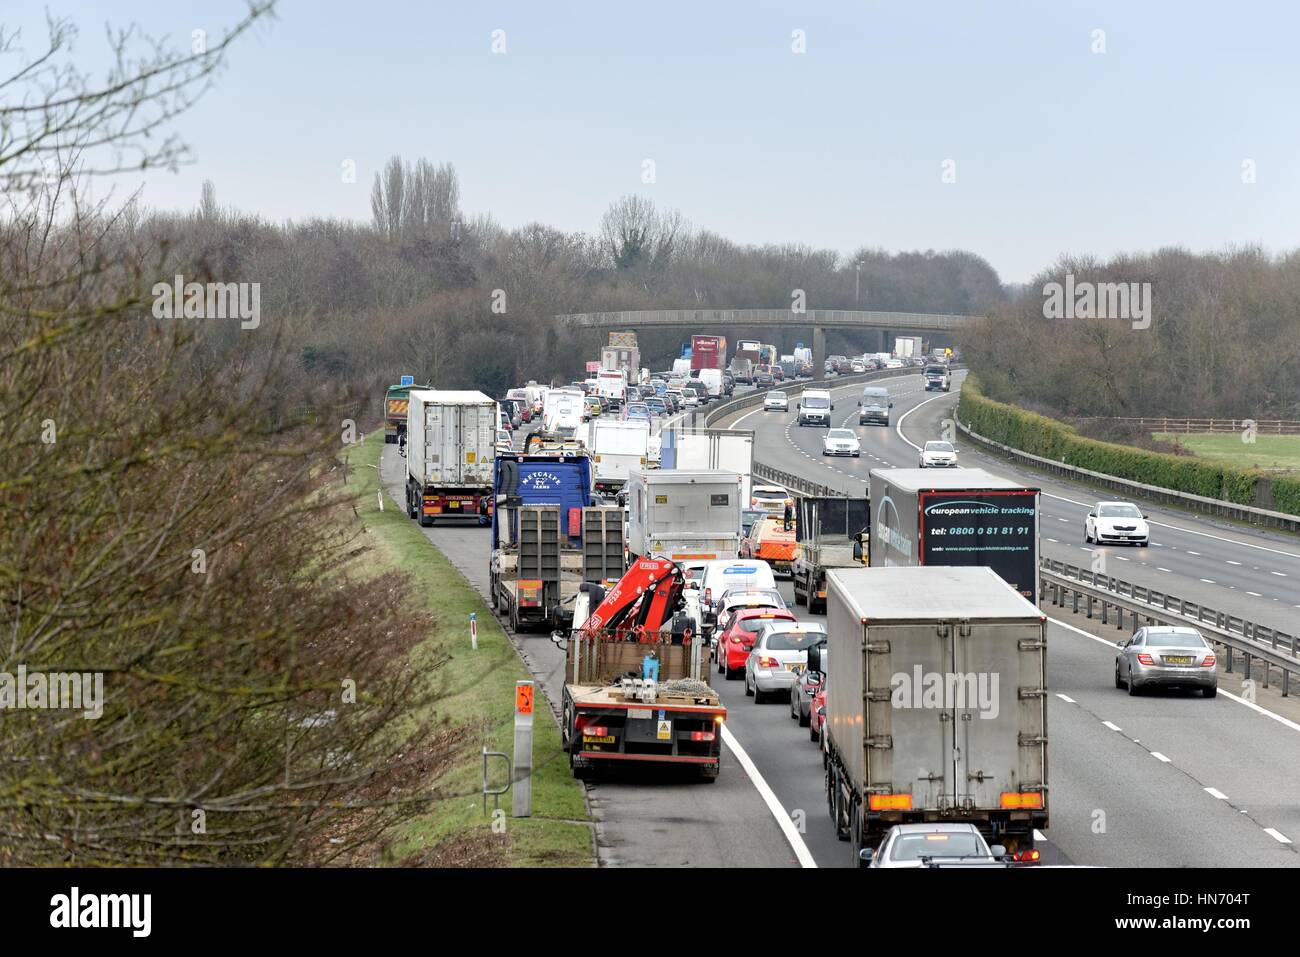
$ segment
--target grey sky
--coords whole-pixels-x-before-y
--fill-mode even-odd
[[[1007,282],[1023,281],[1063,253],[1106,255],[1172,244],[1203,250],[1247,243],[1290,249],[1299,217],[1300,60],[1294,53],[1300,7],[1284,4],[1000,2],[826,3],[421,3],[284,0],[277,20],[240,44],[218,86],[178,126],[199,160],[179,173],[148,176],[144,200],[157,207],[192,207],[204,178],[214,180],[220,201],[274,219],[328,216],[368,219],[372,173],[393,153],[456,165],[466,213],[490,212],[507,227],[538,220],[568,230],[594,231],[607,204],[631,191],[680,210],[690,222],[745,243],[796,242],[848,252],[862,244],[890,249],[964,248],[986,257]],[[50,0],[49,12],[70,16],[82,27],[77,54],[86,67],[102,61],[105,17],[188,46],[192,29],[218,30],[241,13],[238,1]],[[39,45],[45,6],[8,0],[0,22],[24,26],[29,50]],[[356,161],[357,182],[342,182],[343,161]],[[506,53],[493,53],[493,30],[504,30]],[[641,181],[646,159],[654,161],[656,183]],[[791,51],[796,29],[806,37],[806,53]],[[943,183],[944,161],[953,160],[956,182]],[[1242,182],[1246,161],[1253,161],[1256,183]],[[1103,29],[1105,53],[1093,50]]]

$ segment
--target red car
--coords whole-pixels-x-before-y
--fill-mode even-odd
[[[822,734],[826,701],[827,680],[823,679],[818,689],[811,699],[810,706],[810,719],[809,723],[810,733],[810,739],[814,742],[820,743]]]
[[[728,680],[741,677],[758,631],[766,624],[772,621],[797,621],[789,610],[766,607],[756,608],[738,608],[734,613],[725,632],[719,637],[716,652],[719,673],[725,675]]]

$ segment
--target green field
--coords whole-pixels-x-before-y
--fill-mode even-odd
[[[367,565],[376,578],[398,571],[413,579],[410,595],[420,611],[433,616],[434,626],[411,655],[410,667],[427,669],[431,662],[448,659],[431,673],[442,691],[435,708],[440,732],[464,744],[435,785],[439,793],[448,795],[403,828],[380,864],[431,866],[594,866],[593,836],[580,783],[573,780],[557,729],[539,689],[535,713],[531,819],[510,818],[510,793],[500,796],[501,807],[505,810],[504,833],[494,833],[481,800],[481,748],[509,753],[512,749],[515,681],[530,677],[497,620],[463,576],[385,496],[385,509],[380,512],[378,462],[384,443],[381,429],[347,452],[350,466],[349,491],[361,491],[358,508],[364,529],[363,544],[369,547]],[[470,649],[468,615],[478,614],[478,651]],[[499,785],[506,773],[499,758],[491,763],[491,782]]]
[[[1243,442],[1239,433],[1192,434],[1170,433],[1154,433],[1155,439],[1178,442],[1199,457],[1221,462],[1244,468],[1283,469],[1300,472],[1300,436],[1257,435],[1254,442]]]

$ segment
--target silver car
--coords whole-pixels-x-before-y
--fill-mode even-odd
[[[1177,626],[1148,626],[1139,629],[1131,638],[1116,642],[1120,650],[1115,659],[1115,684],[1117,688],[1127,688],[1130,695],[1136,695],[1144,688],[1157,685],[1200,689],[1205,697],[1215,697],[1217,693],[1216,657],[1211,646],[1195,628]]]
[[[963,823],[918,823],[895,825],[888,830],[877,849],[863,849],[860,853],[861,860],[870,868],[917,868],[945,866],[1007,867],[1005,848],[1001,845],[989,846],[974,825]]]
[[[778,631],[766,626],[757,636],[745,662],[745,691],[747,696],[752,696],[756,704],[763,704],[771,694],[790,694],[806,665],[809,647],[826,641],[826,631],[818,625],[802,626],[798,623],[789,623],[795,627]]]

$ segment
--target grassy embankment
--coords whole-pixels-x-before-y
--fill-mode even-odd
[[[430,675],[441,690],[435,706],[439,728],[463,732],[465,744],[437,783],[438,790],[451,796],[438,801],[401,830],[382,863],[442,866],[592,866],[593,842],[581,786],[572,778],[557,730],[539,688],[533,743],[532,818],[510,818],[510,793],[499,799],[506,814],[504,833],[494,833],[481,800],[481,748],[509,753],[513,750],[514,682],[529,676],[497,620],[464,577],[385,496],[385,510],[379,511],[379,456],[384,447],[382,430],[377,430],[347,452],[351,467],[348,490],[360,492],[358,511],[363,525],[368,564],[376,578],[396,571],[412,579],[409,599],[433,616],[434,626],[410,655],[410,668],[420,668],[449,655],[449,660]],[[470,649],[468,616],[475,611],[478,619],[478,651]],[[506,773],[499,758],[491,760],[490,781],[499,785]]]

